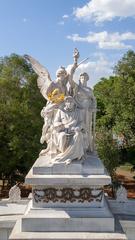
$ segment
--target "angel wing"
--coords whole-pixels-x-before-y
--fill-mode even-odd
[[[31,63],[33,70],[37,73],[38,77],[37,82],[38,87],[40,90],[40,91],[44,98],[48,100],[47,92],[49,87],[52,83],[52,81],[49,73],[47,69],[43,66],[36,60],[32,57],[28,55],[24,55],[25,59],[29,61]]]

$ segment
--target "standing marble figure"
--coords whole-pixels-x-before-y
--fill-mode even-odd
[[[71,67],[70,71],[68,71],[63,67],[59,68],[56,73],[56,80],[52,81],[49,73],[47,69],[42,66],[38,61],[27,55],[24,56],[31,64],[38,76],[37,83],[41,93],[47,101],[46,106],[41,110],[41,115],[44,119],[44,123],[42,131],[42,135],[40,141],[43,144],[45,141],[47,144],[47,148],[42,150],[39,155],[47,156],[48,155],[52,164],[54,163],[63,162],[69,164],[74,160],[85,160],[86,155],[91,153],[94,151],[95,135],[95,127],[96,105],[96,100],[94,96],[93,92],[91,88],[87,86],[87,82],[89,79],[88,73],[81,73],[79,83],[74,82],[74,74],[76,69],[79,65],[78,63],[79,53],[77,49],[75,49],[73,54],[74,62]]]

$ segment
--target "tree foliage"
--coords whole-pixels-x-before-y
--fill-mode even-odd
[[[115,74],[124,78],[126,77],[128,77],[126,78],[131,77],[135,78],[135,52],[131,50],[130,50],[125,54],[124,55],[121,60],[119,60],[117,64],[114,68],[114,72]]]
[[[106,127],[107,129],[111,129],[116,133],[124,133],[130,145],[135,143],[135,109],[134,105],[135,101],[135,54],[133,51],[129,51],[124,56],[118,63],[115,68],[115,72],[117,75],[109,77],[108,79],[103,79],[95,86],[94,91],[97,98],[98,105],[100,110],[98,114],[97,125],[99,127]]]
[[[135,86],[135,53],[132,51],[128,51],[118,63],[114,68],[115,76],[111,76],[107,79],[103,77],[100,82],[95,85],[94,92],[97,100],[99,111],[97,114],[97,136],[104,132],[108,135],[108,132],[111,132],[111,137],[115,133],[118,137],[121,133],[126,140],[126,148],[128,149],[132,146],[133,149],[135,145]],[[107,144],[103,152],[104,152],[103,157],[104,159],[110,158],[109,153],[112,147],[112,142],[109,143],[107,149]],[[119,155],[116,155],[114,161],[119,164]],[[106,137],[102,134],[104,142]],[[110,159],[110,166],[107,168],[111,167],[112,162]],[[114,146],[114,150],[116,150],[117,146]],[[108,152],[108,158],[106,153]],[[100,150],[101,143],[99,147]]]
[[[41,133],[42,123],[40,115],[40,112],[45,102],[38,90],[36,82],[37,76],[33,71],[30,65],[21,57],[17,55],[13,54],[11,56],[2,58],[0,60],[0,154],[0,174],[1,178],[15,179],[15,176],[23,176],[28,170],[34,161],[41,147],[39,141]]]

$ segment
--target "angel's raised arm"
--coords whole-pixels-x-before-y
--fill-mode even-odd
[[[32,57],[28,55],[24,55],[24,58],[30,62],[34,71],[36,72],[38,76],[37,83],[38,87],[40,90],[40,91],[44,98],[48,100],[47,93],[47,91],[49,87],[52,82],[50,75],[47,69],[43,66],[35,59]]]

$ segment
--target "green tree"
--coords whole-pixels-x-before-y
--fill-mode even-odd
[[[98,109],[96,123],[96,143],[99,156],[103,162],[109,173],[114,180],[115,176],[115,171],[119,164],[119,153],[117,145],[113,140],[113,128],[115,125],[115,118],[117,111],[116,107],[114,107],[116,98],[113,98],[114,87],[114,83],[116,79],[116,77],[111,77],[108,79],[102,78],[100,82],[94,87],[94,93],[97,99],[97,105]]]
[[[112,135],[112,131],[104,128],[103,128],[99,130],[101,131],[99,133],[98,131],[97,140],[97,144],[98,154],[99,156],[102,160],[104,164],[112,178],[113,179],[115,179],[115,171],[119,164],[120,164],[119,151],[117,145],[115,141],[113,141]]]
[[[130,50],[125,54],[124,55],[121,60],[119,60],[117,64],[114,68],[114,73],[118,76],[120,76],[124,78],[125,78],[129,77],[127,76],[135,78],[135,52],[131,50]]]
[[[43,124],[40,116],[40,112],[42,108],[45,104],[45,102],[38,90],[36,80],[37,76],[34,72],[29,64],[20,56],[13,54],[11,56],[2,58],[0,60],[0,154],[0,175],[1,179],[7,178],[11,180],[17,176],[17,178],[25,175],[32,164],[35,160],[41,147],[39,141],[41,133],[42,125]]]
[[[124,148],[128,151],[130,150],[130,154],[126,154],[131,156],[131,148],[134,149],[135,145],[135,108],[134,106],[135,98],[135,53],[132,51],[128,51],[118,63],[114,68],[115,76],[111,76],[107,79],[103,77],[100,82],[96,84],[94,88],[94,92],[97,100],[99,111],[97,114],[97,136],[102,134],[102,142],[106,141],[107,136],[110,131],[111,135],[111,139],[114,133],[117,135],[123,134],[125,141],[126,139]],[[108,160],[110,163],[106,161],[110,158],[109,154],[113,146],[113,152],[118,153],[117,149],[117,145],[108,142],[108,147],[107,145],[103,148],[101,142],[97,140],[98,145],[100,153],[100,146],[103,150],[102,153],[102,157],[107,163],[108,170],[111,169],[112,160]],[[118,156],[114,154],[116,159],[116,165],[114,164],[114,170],[119,162],[119,154]],[[131,157],[126,160],[131,161]],[[107,133],[104,136],[103,132]]]

